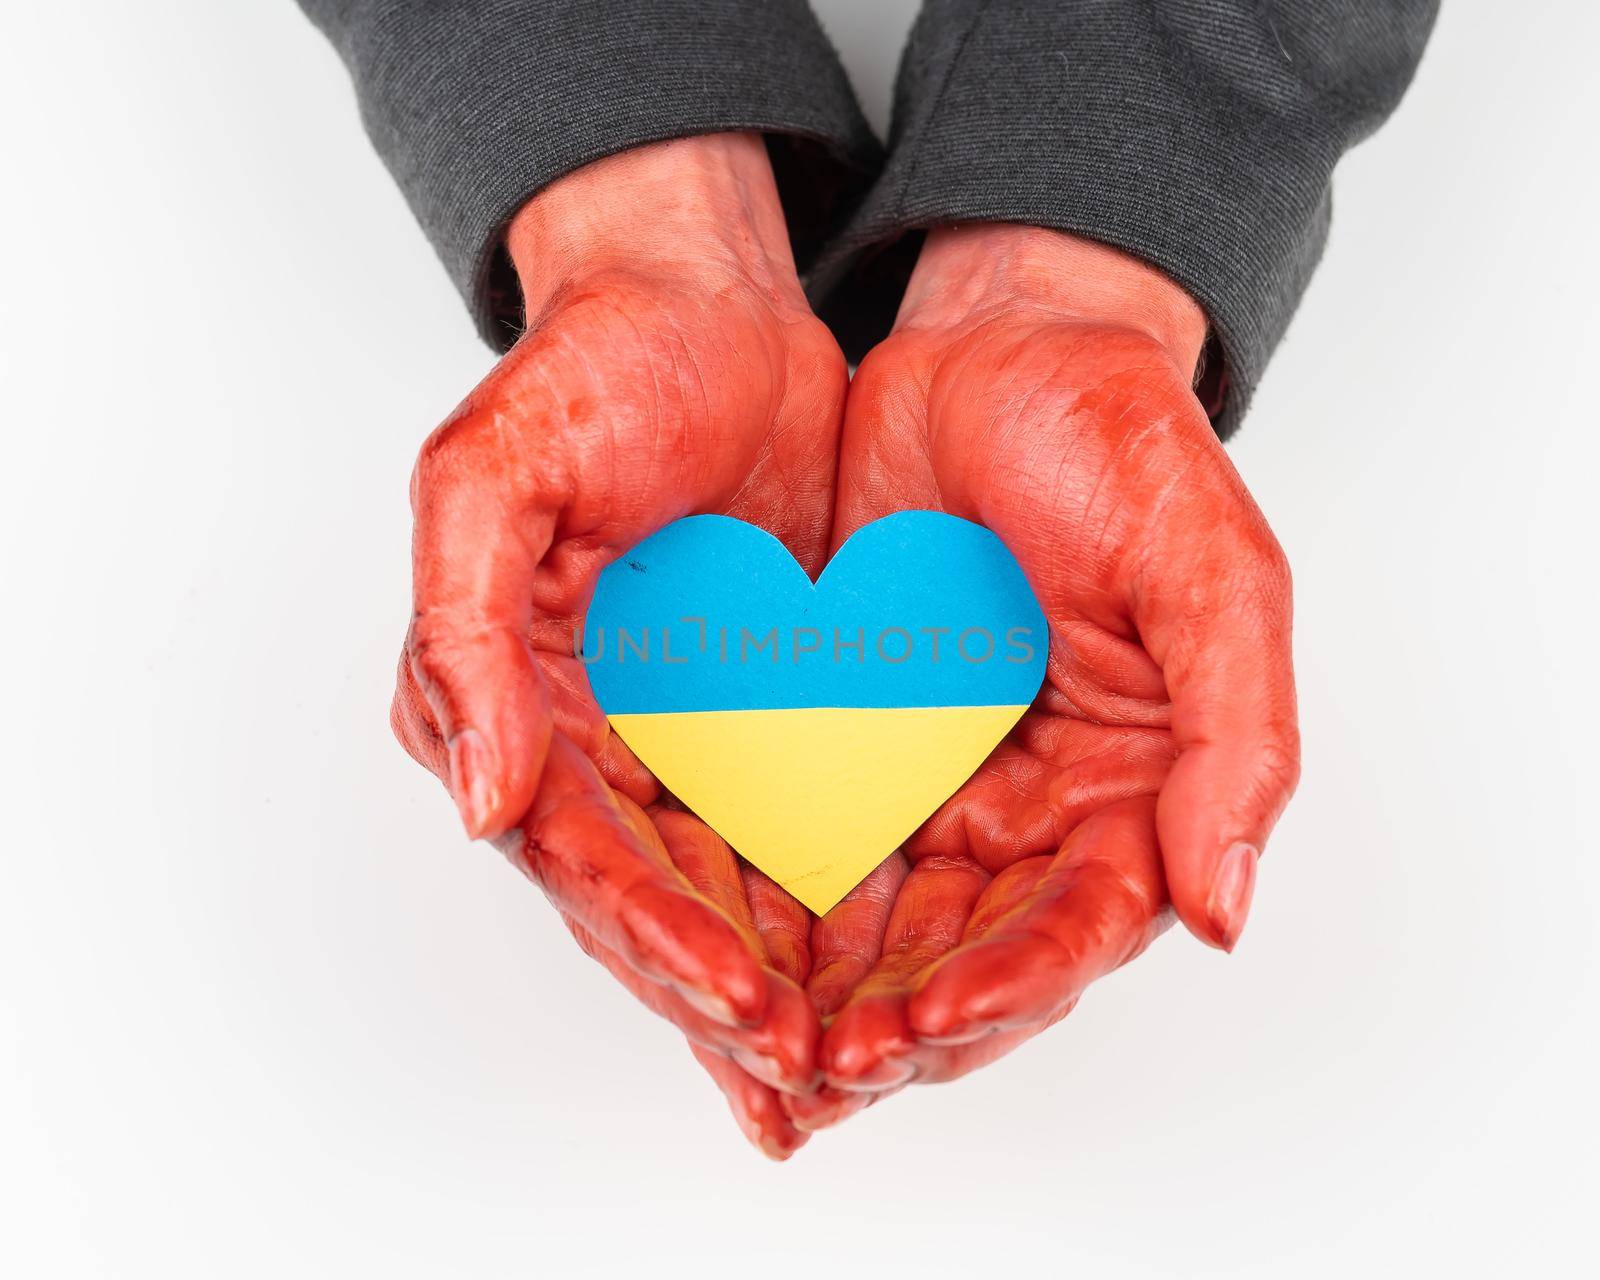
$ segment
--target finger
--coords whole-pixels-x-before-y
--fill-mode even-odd
[[[552,729],[549,702],[526,638],[532,615],[531,597],[536,570],[554,535],[554,507],[507,503],[503,478],[508,466],[497,431],[488,430],[470,407],[435,432],[422,449],[413,478],[413,615],[407,642],[411,668],[435,718],[449,754],[449,784],[468,834],[476,838],[502,835],[532,803]]]
[[[813,1009],[798,985],[773,972],[766,973],[768,993],[761,1021],[749,1029],[728,1029],[677,1003],[682,997],[640,998],[695,1039],[731,1056],[768,1085],[788,1091],[810,1088],[815,1074],[815,1051],[820,1028]],[[649,814],[624,797],[616,797],[620,815],[657,863],[682,875],[692,887],[732,920],[753,956],[763,958],[763,947],[744,896],[738,861],[724,841],[701,820],[686,812],[657,808]]]
[[[657,806],[649,811],[649,816],[672,862],[697,892],[721,909],[738,927],[758,957],[764,956],[752,916],[737,858],[725,841],[702,820],[689,813]]]
[[[1086,618],[1063,615],[1052,619],[1046,681],[1038,701],[1041,709],[1099,724],[1166,728],[1170,720],[1170,702],[1161,669],[1137,638],[1118,635]]]
[[[921,1041],[914,1053],[917,1069],[917,1082],[927,1084],[947,1083],[993,1063],[1065,1017],[1074,1006],[1075,1002],[1069,1002],[1046,1020],[1005,1031],[992,1032],[973,1042],[950,1045],[936,1045]]]
[[[691,1041],[690,1049],[724,1094],[736,1121],[749,1142],[769,1158],[780,1162],[786,1160],[809,1140],[809,1134],[799,1129],[786,1112],[780,1100],[782,1095],[754,1078],[727,1057]]]
[[[1094,724],[1063,716],[1029,712],[961,789],[943,804],[904,845],[912,861],[931,853],[968,854],[995,874],[1018,860],[1043,854],[1053,855],[1076,825],[1113,802],[1138,795],[1156,795],[1167,775],[1174,755],[1169,733],[1157,729]]]
[[[1160,796],[1157,819],[1168,884],[1177,913],[1191,932],[1209,944],[1232,951],[1244,926],[1253,893],[1258,857],[1272,828],[1293,793],[1299,774],[1299,743],[1291,647],[1290,583],[1287,567],[1263,526],[1255,550],[1242,550],[1232,542],[1228,559],[1185,570],[1185,582],[1165,591],[1158,580],[1139,603],[1139,625],[1148,647],[1163,667],[1172,702],[1172,731],[1179,754]]]
[[[584,717],[580,704],[564,687],[552,682],[555,728],[559,733],[570,727],[586,735],[577,741],[611,785],[622,788],[617,797],[627,817],[637,813],[639,819],[628,824],[649,852],[660,845],[658,834],[636,805],[630,814],[626,807],[637,799],[646,804],[659,790],[655,780],[610,731],[597,707],[592,712],[601,719],[598,735]],[[449,785],[451,760],[433,713],[413,673],[408,650],[402,649],[397,672],[396,691],[391,710],[391,728],[410,756]],[[659,861],[668,866],[671,861],[664,848],[659,848]],[[539,655],[542,663],[549,655]]]
[[[1071,1001],[1045,1021],[1007,1031],[993,1032],[971,1043],[940,1045],[919,1041],[906,1058],[915,1065],[915,1083],[928,1084],[947,1083],[993,1063],[1066,1016],[1076,1003]],[[784,1097],[784,1108],[798,1128],[809,1133],[835,1126],[899,1091],[900,1086],[876,1092],[844,1091],[825,1084],[814,1092]]]
[[[796,955],[794,936],[797,931],[802,941],[809,928],[809,915],[801,905],[738,858],[728,844],[700,818],[685,812],[658,807],[650,811],[654,824],[675,865],[702,896],[723,910],[741,931],[754,955],[796,985],[803,983],[808,963],[803,954]],[[775,899],[763,895],[759,910],[746,888],[754,881],[759,894],[781,896],[799,913],[798,921]]]
[[[763,943],[769,961],[776,970],[802,986],[809,978],[811,967],[810,942],[813,917],[803,904],[758,869],[747,863],[741,863],[741,872],[754,925]]]
[[[635,802],[621,794],[611,791],[611,798],[616,807],[620,820],[637,841],[640,849],[659,867],[678,876],[682,876],[658,829],[647,812]]]
[[[820,1027],[803,992],[773,972],[763,974],[769,993],[762,1017],[750,1027],[731,1027],[706,1015],[674,990],[647,979],[573,917],[563,914],[563,919],[583,950],[602,965],[648,1009],[677,1026],[692,1042],[731,1059],[754,1078],[774,1089],[793,1094],[812,1090],[817,1081],[816,1050]]]
[[[984,890],[972,910],[962,941],[971,942],[983,937],[1001,922],[1035,890],[1054,862],[1053,856],[1034,856],[1014,863],[999,872]]]
[[[592,765],[572,742],[554,737],[538,795],[523,823],[499,842],[508,857],[545,891],[559,910],[576,918],[603,944],[645,977],[669,985],[708,1015],[726,1023],[752,1025],[762,1017],[768,987],[759,962],[733,921],[698,896],[681,874],[652,855],[629,827],[628,819]]]
[[[973,1043],[940,1046],[919,1040],[897,1053],[900,1061],[910,1068],[905,1082],[938,1083],[952,1080],[993,1062],[1051,1024],[1047,1022],[1012,1031],[987,1035]],[[989,882],[979,895],[962,936],[963,943],[979,937],[1031,892],[1053,860],[1047,857],[1035,857],[1012,864]],[[817,1091],[785,1100],[785,1107],[799,1128],[812,1133],[836,1125],[904,1087],[903,1083],[877,1091],[845,1090],[826,1083]]]
[[[896,852],[876,869],[812,926],[812,970],[805,987],[819,1013],[825,1020],[838,1010],[858,981],[869,971],[881,953],[882,940],[894,902],[910,867],[903,854]]]
[[[1062,1005],[1043,1020],[1007,1030],[992,1031],[974,1040],[943,1045],[920,1039],[911,1056],[916,1065],[918,1082],[931,1084],[949,1082],[992,1063],[1064,1018],[1076,1004],[1075,999]],[[1032,857],[1012,864],[994,878],[974,906],[963,940],[963,946],[985,936],[1032,893],[1055,860],[1050,857]]]
[[[933,966],[909,1001],[909,1025],[918,1038],[931,1043],[969,1043],[995,1031],[1012,1030],[1055,1018],[1093,981],[1139,954],[1165,926],[1165,898],[1152,799],[1142,797],[1116,804],[1078,827],[1025,898],[976,937]]]
[[[651,804],[660,794],[659,783],[610,725],[609,720],[596,703],[581,664],[576,657],[536,651],[536,663],[550,696],[554,730],[577,744],[594,763],[608,785],[642,805]]]
[[[876,1091],[846,1091],[824,1084],[815,1090],[806,1093],[781,1095],[783,1108],[797,1129],[808,1134],[836,1126],[869,1107],[899,1091],[899,1086]]]
[[[880,959],[856,987],[823,1036],[819,1059],[827,1084],[844,1091],[879,1090],[899,1087],[915,1077],[917,1067],[911,1056],[917,1041],[908,1017],[907,1004],[916,981],[931,964],[960,943],[973,908],[991,878],[974,860],[964,857],[930,857],[915,865],[902,885],[885,932]]]
[[[396,678],[396,690],[391,707],[391,727],[401,745],[411,757],[449,785],[449,755],[436,722],[411,668],[408,648],[402,646]]]

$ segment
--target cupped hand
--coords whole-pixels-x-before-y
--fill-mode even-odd
[[[912,1079],[945,1080],[987,1062],[1066,1014],[1087,984],[1140,952],[1175,913],[1194,935],[1231,951],[1246,921],[1260,852],[1298,777],[1298,742],[1290,647],[1290,583],[1284,557],[1192,392],[1207,325],[1196,303],[1157,272],[1110,249],[1058,233],[1018,227],[968,226],[929,235],[893,334],[868,356],[852,382],[841,455],[837,544],[862,524],[900,508],[940,509],[993,528],[1018,557],[1052,626],[1048,675],[1034,706],[968,784],[887,864],[815,928],[810,993],[829,1023],[820,1054],[829,1088],[788,1104],[804,1129],[819,1128]]]
[[[797,983],[808,918],[792,898],[740,864],[704,824],[661,805],[658,784],[606,726],[572,650],[598,575],[611,560],[675,518],[708,511],[733,515],[772,531],[813,574],[827,548],[846,369],[838,347],[804,302],[764,146],[754,135],[721,135],[649,146],[584,167],[533,198],[510,225],[506,245],[524,292],[527,332],[423,447],[412,479],[414,611],[400,666],[393,725],[409,752],[448,783],[470,835],[491,838],[545,891],[583,944],[647,1004],[682,1027],[756,1144],[781,1157],[803,1140],[784,1115],[773,1090],[804,1091],[814,1082],[818,1019]]]

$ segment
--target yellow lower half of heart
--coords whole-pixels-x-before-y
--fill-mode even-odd
[[[897,847],[971,775],[1027,708],[1023,705],[939,708],[813,708],[610,715],[611,725],[668,790],[717,831],[738,852],[819,915],[827,911]]]

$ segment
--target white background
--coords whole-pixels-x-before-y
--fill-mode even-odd
[[[1306,780],[1265,862],[1252,925],[1231,959],[1171,934],[1040,1041],[965,1082],[896,1097],[775,1167],[750,1152],[681,1042],[579,953],[541,897],[490,850],[465,843],[445,794],[393,744],[385,716],[408,599],[406,483],[415,445],[489,365],[444,275],[361,134],[343,69],[290,3],[83,2],[8,6],[0,39],[0,345],[4,880],[0,904],[0,1269],[18,1277],[648,1274],[679,1264],[722,1274],[1330,1275],[1501,1271],[1594,1274],[1597,879],[1593,830],[1597,518],[1596,7],[1565,3],[1451,7],[1400,115],[1342,166],[1332,245],[1234,453],[1296,566]],[[820,4],[879,120],[911,2]]]

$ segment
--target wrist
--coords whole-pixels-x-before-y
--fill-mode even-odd
[[[1159,343],[1186,374],[1196,370],[1207,333],[1207,319],[1198,304],[1177,284],[1148,264],[1103,244],[1059,231],[1006,224],[970,223],[930,230],[897,316],[896,328],[967,330],[990,320],[1040,319],[1108,326],[1139,331]]]
[[[527,313],[535,315],[554,294],[588,278],[620,271],[684,280],[714,288],[736,279],[758,286],[778,300],[805,302],[794,265],[785,219],[764,142],[757,134],[716,134],[649,144],[590,163],[556,181],[528,201],[509,223],[504,244],[522,286]]]

